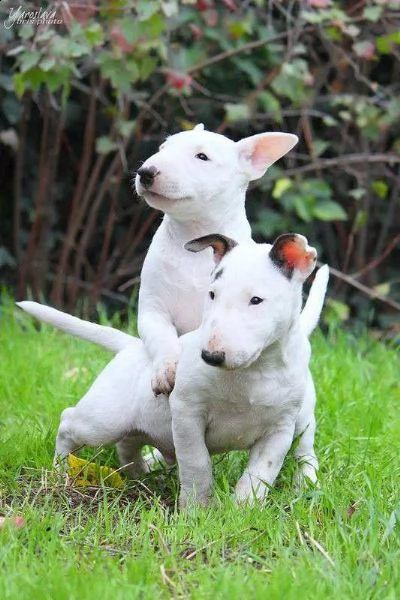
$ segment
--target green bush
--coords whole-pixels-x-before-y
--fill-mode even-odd
[[[378,311],[379,326],[390,323],[393,328],[399,291],[399,194],[400,104],[398,95],[399,43],[397,3],[376,0],[354,3],[314,0],[285,3],[275,1],[195,0],[73,0],[67,3],[41,3],[55,23],[33,23],[11,2],[2,2],[0,102],[1,185],[0,263],[6,284],[16,287],[18,296],[44,296],[57,305],[76,310],[78,300],[85,299],[89,309],[102,297],[120,308],[130,290],[125,281],[137,282],[143,257],[160,217],[133,196],[129,180],[138,164],[153,152],[164,136],[199,122],[234,139],[265,130],[281,129],[299,134],[300,144],[249,191],[248,212],[256,239],[268,239],[285,230],[301,231],[319,247],[321,258],[339,271],[332,310],[347,304],[350,316],[371,322]]]

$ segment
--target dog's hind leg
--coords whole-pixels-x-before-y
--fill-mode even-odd
[[[78,403],[77,407],[69,407],[62,412],[60,423],[56,439],[56,445],[55,462],[58,463],[63,459],[67,458],[69,454],[74,452],[85,446],[92,447],[111,445],[115,443],[124,436],[119,423],[112,423],[112,420],[106,421],[102,414],[98,415],[88,415],[86,410],[82,410]]]
[[[132,434],[126,436],[117,443],[116,446],[120,464],[127,476],[132,479],[136,479],[141,475],[149,471],[149,466],[142,456],[142,449],[146,442],[140,434]]]

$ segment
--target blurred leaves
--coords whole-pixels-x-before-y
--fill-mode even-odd
[[[296,180],[291,180],[287,178],[281,178],[275,183],[272,194],[273,198],[281,203],[284,207],[286,213],[294,212],[299,219],[306,222],[310,222],[315,219],[323,221],[329,221],[346,220],[347,216],[341,205],[331,199],[332,195],[332,191],[328,183],[320,179]]]
[[[400,153],[399,51],[398,12],[394,3],[375,0],[355,5],[334,0],[309,0],[297,3],[200,0],[71,0],[58,8],[62,23],[54,26],[24,23],[0,31],[3,58],[0,79],[0,143],[8,158],[3,163],[5,199],[16,198],[1,205],[0,239],[3,265],[14,273],[16,264],[28,264],[26,280],[32,285],[41,264],[54,300],[63,305],[61,288],[67,290],[71,306],[75,306],[80,289],[69,280],[83,281],[82,294],[89,294],[94,305],[102,289],[117,293],[119,283],[140,273],[141,258],[153,231],[144,206],[133,203],[125,175],[155,150],[166,135],[199,122],[236,140],[249,134],[277,130],[295,132],[300,143],[259,181],[254,182],[246,203],[256,237],[268,239],[285,230],[299,231],[318,241],[325,259],[344,271],[361,271],[380,256],[398,231],[398,163],[392,159]],[[372,288],[381,281],[390,282],[389,297],[400,298],[397,272],[398,256],[395,250],[379,263],[379,269],[367,269],[364,281]],[[351,308],[364,315],[365,303],[354,300]],[[5,3],[0,3],[0,18],[9,16]],[[47,255],[43,261],[34,256],[38,247]],[[38,206],[44,197],[49,198],[47,207]],[[57,138],[60,142],[59,157],[54,149]],[[18,271],[19,286],[27,287]],[[7,176],[18,164],[19,173]],[[64,283],[49,284],[49,277]]]

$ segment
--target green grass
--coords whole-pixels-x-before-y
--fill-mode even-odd
[[[400,479],[399,361],[395,350],[366,338],[355,338],[337,331],[326,339],[319,333],[313,338],[313,368],[318,394],[318,427],[316,445],[320,463],[320,487],[296,495],[290,487],[294,461],[289,456],[265,507],[236,507],[229,496],[247,457],[242,452],[215,458],[216,502],[211,508],[186,515],[176,511],[177,470],[161,470],[121,490],[70,488],[50,470],[55,436],[61,409],[76,402],[111,356],[107,352],[46,327],[36,331],[32,320],[7,305],[0,314],[0,514],[8,516],[23,515],[26,525],[19,529],[9,526],[0,530],[0,599],[133,599],[137,598],[252,599],[394,599],[400,597],[399,483]],[[97,459],[102,463],[117,465],[113,450],[103,450]],[[81,369],[75,377],[66,377],[76,366]],[[85,452],[92,457],[96,449]]]

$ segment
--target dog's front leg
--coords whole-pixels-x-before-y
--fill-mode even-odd
[[[178,336],[175,328],[166,312],[159,310],[143,310],[139,313],[138,326],[139,334],[143,341],[153,364],[151,384],[154,395],[166,394],[168,395],[174,387],[177,363],[179,358],[180,350],[180,344],[178,340]]]
[[[204,506],[208,504],[212,491],[212,462],[205,441],[205,415],[190,406],[190,400],[181,403],[172,393],[170,400],[171,405],[173,437],[178,465],[180,484],[179,504],[181,509],[197,505]]]
[[[308,480],[314,484],[317,483],[317,478],[318,462],[314,448],[314,441],[316,425],[314,412],[316,400],[315,388],[311,374],[309,372],[305,395],[298,415],[296,421],[295,435],[299,435],[299,439],[298,444],[294,452],[294,455],[298,462],[298,467],[294,479],[294,489],[299,492],[303,484]]]
[[[281,424],[275,430],[256,442],[250,451],[249,463],[243,474],[236,485],[235,494],[238,502],[246,502],[253,503],[255,499],[263,499],[268,493],[269,489],[273,484],[281,469],[284,460],[292,444],[294,432],[294,423],[288,424]]]

